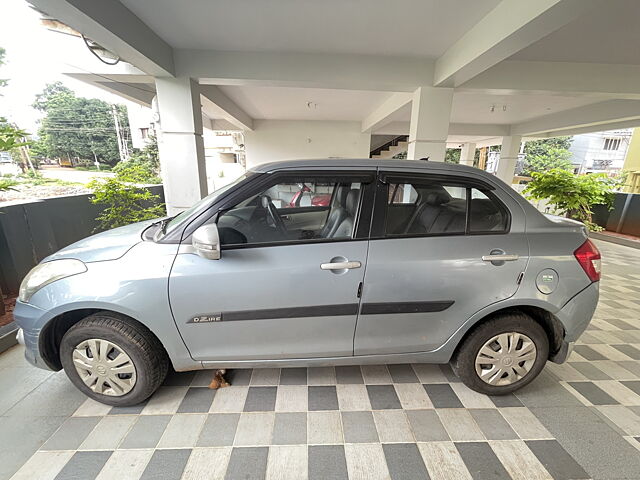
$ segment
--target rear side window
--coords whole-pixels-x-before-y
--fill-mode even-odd
[[[457,235],[470,234],[503,233],[509,229],[509,214],[506,208],[491,191],[464,184],[458,184],[444,180],[433,180],[421,178],[404,181],[389,181],[388,186],[388,198],[385,215],[385,236]]]
[[[386,223],[386,235],[393,235],[465,234],[466,226],[467,202],[467,187],[431,182],[412,182],[410,183],[393,183],[389,185],[389,191],[395,192],[392,196],[387,208]]]
[[[470,201],[470,214],[469,229],[470,233],[478,233],[503,232],[507,230],[509,225],[509,217],[506,209],[498,199],[490,192],[484,192],[472,187]]]

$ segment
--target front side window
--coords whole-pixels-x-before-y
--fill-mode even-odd
[[[490,191],[452,182],[422,178],[413,180],[388,182],[388,199],[385,218],[385,236],[455,235],[481,233],[500,233],[508,230],[509,220],[508,211]]]
[[[298,178],[284,178],[241,201],[231,208],[226,210],[219,215],[217,223],[222,245],[257,245],[278,242],[289,242],[351,239],[354,235],[363,184],[347,179],[300,177]]]

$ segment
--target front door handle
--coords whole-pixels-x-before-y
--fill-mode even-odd
[[[484,261],[491,262],[497,262],[516,261],[519,259],[519,255],[499,254],[495,254],[497,255],[486,255],[482,256],[482,260]]]
[[[323,270],[343,270],[361,268],[361,262],[357,261],[343,261],[345,262],[340,262],[322,263],[319,267]]]

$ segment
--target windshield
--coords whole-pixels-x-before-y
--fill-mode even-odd
[[[253,175],[253,172],[248,171],[239,177],[234,181],[217,189],[202,199],[186,210],[173,217],[166,225],[162,233],[164,234],[171,231],[193,214],[204,209],[223,193],[228,191],[232,188],[245,180],[250,176]]]

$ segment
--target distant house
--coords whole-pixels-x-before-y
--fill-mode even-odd
[[[633,131],[632,129],[622,129],[620,130],[615,130],[582,134],[574,136],[570,150],[572,155],[570,159],[574,167],[574,171],[581,174],[590,173],[599,173],[618,174],[623,170],[623,166]]]

